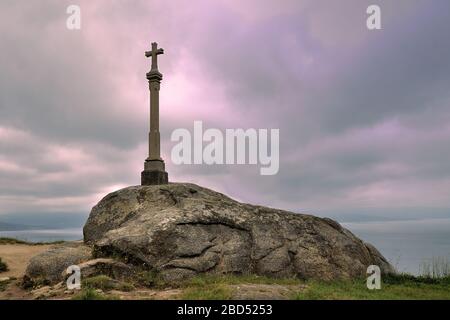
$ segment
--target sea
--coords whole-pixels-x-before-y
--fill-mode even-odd
[[[372,222],[344,223],[341,224],[366,242],[373,244],[398,271],[417,275],[423,272],[424,266],[429,265],[434,260],[438,259],[450,262],[450,218],[443,219],[431,219],[400,221]]]
[[[82,228],[68,228],[66,229],[36,229],[13,231],[0,231],[0,237],[4,237],[13,238],[26,241],[35,243],[40,242],[69,241],[79,240],[83,239],[83,235]]]
[[[398,271],[417,275],[421,273],[425,264],[436,258],[450,260],[450,218],[444,219],[433,219],[398,221],[366,222],[359,222],[343,223],[341,224],[366,242],[373,244],[391,263]],[[13,231],[0,231],[0,237],[9,237],[24,240],[31,242],[46,242],[64,240],[68,241],[81,240],[83,236],[81,228],[72,228],[68,229],[52,229]]]

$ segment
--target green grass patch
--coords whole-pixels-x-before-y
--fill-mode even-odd
[[[7,265],[6,262],[3,262],[0,256],[0,273],[3,272],[5,272],[9,270]]]
[[[299,293],[295,294],[294,299],[305,300],[437,300],[450,299],[450,286],[444,281],[441,283],[427,283],[428,279],[420,279],[407,277],[403,276],[398,278],[389,278],[382,282],[381,289],[377,290],[369,290],[366,285],[366,280],[342,281],[329,282],[307,281],[307,287]]]
[[[432,299],[437,300],[450,299],[450,277],[443,277],[439,278],[426,276],[420,276],[416,277],[408,274],[386,275],[382,277],[381,290],[368,290],[365,279],[334,281],[327,282],[315,280],[306,281],[296,278],[275,278],[252,275],[215,275],[211,274],[199,275],[189,279],[173,283],[165,282],[156,271],[147,271],[139,274],[135,285],[150,287],[157,290],[169,287],[181,289],[181,292],[177,298],[192,300],[224,300],[233,299],[237,285],[243,284],[293,286],[299,286],[289,290],[298,290],[287,297],[291,299],[308,300],[425,300]],[[74,298],[83,300],[102,299],[110,299],[110,297],[97,293],[96,288],[106,292],[110,290],[133,291],[134,285],[114,280],[106,276],[98,276],[82,280],[83,291]]]
[[[181,299],[190,300],[227,300],[232,299],[232,291],[230,287],[224,284],[209,284],[211,285],[189,287],[185,288],[182,293],[180,297]]]
[[[433,257],[431,259],[427,259],[423,261],[420,267],[422,276],[429,278],[450,278],[450,258],[441,256]]]
[[[28,242],[21,240],[12,238],[2,237],[0,239],[0,245],[9,244],[29,244]]]
[[[127,292],[132,291],[136,288],[132,284],[115,280],[105,275],[101,275],[93,277],[87,278],[82,281],[82,288],[93,289],[99,289],[103,291],[118,290]]]
[[[163,288],[169,286],[169,284],[163,280],[159,273],[155,270],[152,270],[148,271],[144,271],[139,273],[137,277],[137,283],[138,283],[143,286],[150,288]]]
[[[72,300],[118,300],[120,299],[116,296],[109,295],[105,295],[96,291],[95,289],[91,288],[86,288],[76,295],[72,297]]]
[[[426,276],[428,275],[415,276],[405,273],[398,274],[392,275],[387,275],[382,278],[384,283],[393,285],[398,284],[425,284],[446,285],[450,285],[450,276],[440,277]]]
[[[30,242],[23,240],[12,238],[4,237],[0,237],[0,245],[22,244],[25,245],[43,245],[56,244],[60,244],[65,243],[65,241],[61,241],[45,242]]]
[[[197,276],[185,281],[179,283],[179,287],[183,289],[180,299],[203,300],[208,300],[212,299],[225,300],[233,298],[233,290],[230,286],[241,284],[292,285],[305,285],[305,288],[300,291],[293,294],[290,298],[304,300],[422,300],[433,299],[437,300],[450,299],[450,277],[443,278],[417,277],[405,274],[400,274],[382,277],[382,285],[380,290],[368,290],[365,279],[326,282],[322,281],[305,281],[294,278],[284,278],[280,279],[274,278],[251,275],[205,275]]]
[[[183,282],[179,285],[186,287],[193,286],[202,286],[212,284],[226,284],[230,285],[247,284],[266,284],[293,285],[297,285],[303,282],[297,278],[274,278],[262,276],[252,275],[210,275],[199,275]]]
[[[327,282],[321,281],[305,281],[294,278],[274,278],[251,275],[202,275],[170,285],[163,282],[157,273],[153,272],[141,274],[142,279],[146,280],[148,286],[161,288],[165,286],[175,287],[183,290],[177,298],[192,300],[224,300],[233,299],[235,286],[241,284],[257,284],[289,286],[302,285],[302,289],[288,297],[292,299],[309,300],[402,300],[450,299],[450,278],[415,277],[407,274],[392,275],[383,277],[380,290],[369,290],[366,285],[366,279]],[[113,289],[124,291],[135,289],[131,284],[119,282],[106,276],[98,276],[83,280],[83,290],[73,299],[84,300],[102,300],[116,298],[95,291],[99,289],[106,292]]]
[[[233,298],[233,292],[232,285],[247,284],[264,284],[269,285],[273,284],[282,285],[297,285],[302,283],[299,279],[293,278],[274,278],[252,275],[200,275],[184,281],[179,284],[183,291],[180,297],[181,299],[196,300],[228,300]]]

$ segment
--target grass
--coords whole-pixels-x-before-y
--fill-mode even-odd
[[[1,237],[0,240],[0,245],[9,244],[30,244],[25,241],[12,238]]]
[[[23,240],[12,238],[4,237],[0,237],[0,245],[23,244],[21,245],[33,245],[31,246],[38,245],[43,245],[56,244],[60,244],[65,243],[65,241],[61,241],[45,242],[30,242]]]
[[[228,300],[233,298],[233,292],[232,285],[245,284],[261,284],[296,285],[301,284],[300,280],[293,278],[279,278],[281,279],[252,275],[200,275],[180,283],[179,286],[184,290],[179,298],[189,300]]]
[[[147,271],[140,274],[138,280],[139,283],[147,287],[155,288],[174,287],[180,288],[193,287],[201,287],[209,285],[218,285],[222,284],[233,285],[245,283],[256,284],[274,284],[287,285],[298,284],[299,280],[296,278],[276,278],[254,275],[233,275],[231,274],[223,275],[205,274],[196,276],[181,282],[173,283],[164,281],[156,271]]]
[[[228,276],[200,275],[202,276],[197,276],[183,282],[179,283],[179,286],[183,288],[183,291],[180,297],[181,299],[190,300],[228,300],[232,298],[232,290],[228,285],[238,280],[236,277]]]
[[[4,263],[0,257],[0,273],[3,272],[7,271],[9,270],[7,265],[5,261]]]
[[[162,279],[159,273],[154,270],[149,270],[151,271],[144,271],[138,274],[138,278],[137,282],[142,285],[149,288],[163,288],[169,286],[169,284]]]
[[[188,280],[179,282],[176,286],[182,292],[175,298],[191,300],[233,300],[237,284],[256,284],[290,286],[297,286],[287,298],[298,300],[450,300],[450,277],[434,278],[422,276],[416,277],[406,274],[383,276],[380,290],[367,290],[366,279],[325,282],[326,281],[308,281],[292,278],[284,278],[280,279],[250,275],[246,276],[226,275],[203,275],[194,277]],[[82,291],[73,297],[74,300],[111,300],[120,298],[110,294],[109,290],[134,291],[134,285],[117,281],[102,275],[83,280]],[[147,275],[154,286],[156,274]],[[163,285],[158,279],[158,287]]]
[[[444,285],[450,286],[450,276],[442,277],[432,277],[424,275],[416,276],[411,275],[406,273],[400,273],[402,274],[383,276],[383,282],[387,284],[393,285],[410,284],[423,284]]]
[[[186,300],[227,300],[232,299],[232,291],[230,287],[223,284],[212,284],[210,285],[201,286],[195,287],[189,287],[184,289],[180,297],[181,299]]]
[[[82,280],[82,288],[81,292],[72,297],[72,300],[117,300],[121,299],[118,296],[109,294],[104,294],[103,291],[117,290],[122,291],[133,291],[135,287],[131,284],[115,280],[105,275],[101,275],[93,277]]]
[[[434,257],[432,258],[424,261],[421,266],[421,274],[426,277],[433,278],[443,278],[450,277],[450,259],[446,257]]]
[[[178,298],[192,300],[209,300],[213,299],[218,300],[224,300],[231,299],[233,294],[231,286],[244,283],[257,284],[273,284],[288,285],[299,284],[299,280],[294,278],[289,278],[279,279],[253,275],[210,275],[212,274],[199,275],[184,281],[176,282],[165,282],[162,278],[156,271],[147,271],[139,273],[137,283],[146,287],[155,289],[174,288],[182,289],[182,293]]]
[[[262,276],[252,275],[199,275],[183,282],[179,285],[184,286],[203,286],[213,284],[223,284],[234,285],[246,283],[251,284],[268,284],[291,285],[295,285],[300,283],[300,280],[296,278],[274,278]]]
[[[439,283],[433,283],[427,278],[420,278],[399,276],[401,277],[395,280],[391,277],[382,282],[381,290],[367,290],[365,279],[357,281],[339,281],[327,283],[326,282],[308,281],[306,289],[296,294],[293,298],[301,300],[444,300],[450,299],[450,279],[444,279]]]
[[[119,300],[119,297],[110,295],[105,295],[91,288],[85,288],[78,294],[73,297],[72,296],[72,300]]]
[[[305,285],[305,288],[298,292],[287,298],[299,300],[415,300],[413,299],[422,300],[433,299],[437,300],[450,299],[450,277],[440,278],[432,278],[423,276],[417,277],[405,274],[391,276],[387,276],[383,278],[381,290],[368,290],[366,284],[366,279],[327,282],[323,281],[305,281],[293,278],[279,279],[255,276],[198,276],[179,284],[183,291],[180,297],[182,299],[201,300],[227,300],[233,298],[233,292],[230,285],[243,284],[264,284],[293,285]]]
[[[103,291],[117,290],[127,292],[135,290],[134,285],[129,283],[117,281],[105,275],[96,276],[82,280],[82,288],[93,289],[99,289]]]
[[[180,289],[181,293],[173,297],[178,299],[195,300],[227,300],[235,298],[240,284],[252,284],[251,288],[257,295],[259,291],[258,284],[269,285],[290,286],[291,293],[283,293],[286,299],[305,300],[445,300],[450,300],[450,277],[435,278],[423,276],[416,277],[406,274],[391,275],[382,277],[381,290],[369,290],[366,285],[366,279],[334,281],[302,280],[294,278],[274,278],[251,275],[201,275],[175,284],[164,284],[156,273],[149,273],[144,275],[152,286],[158,286],[157,290],[161,290],[174,287]],[[136,288],[132,284],[118,281],[104,275],[83,279],[82,290],[71,299],[78,300],[115,300],[121,298],[112,294],[111,290],[132,291]],[[247,292],[249,299],[252,299],[252,291]],[[278,294],[275,287],[274,294]]]
[[[274,278],[252,275],[200,275],[175,284],[165,283],[156,272],[147,272],[142,274],[139,283],[157,289],[176,287],[183,291],[177,298],[191,300],[224,300],[233,299],[235,286],[241,284],[257,284],[291,286],[299,285],[304,288],[285,298],[304,300],[366,300],[427,299],[450,299],[450,277],[438,277],[421,276],[417,277],[406,274],[391,275],[382,277],[382,286],[380,290],[369,290],[366,285],[366,279],[327,282],[323,281],[305,281],[295,278]]]

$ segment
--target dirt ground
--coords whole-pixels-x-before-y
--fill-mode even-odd
[[[0,291],[0,300],[5,299],[28,299],[32,298],[31,294],[19,286],[22,277],[30,259],[34,256],[49,249],[52,245],[38,245],[16,244],[0,244],[0,256],[4,262],[8,265],[9,270],[5,272],[0,273],[0,278],[8,278],[12,279],[5,290]]]

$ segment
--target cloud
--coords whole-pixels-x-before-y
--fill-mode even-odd
[[[365,10],[371,1],[270,1],[263,5],[258,1],[200,1],[194,2],[132,1],[78,1],[82,11],[82,30],[69,32],[65,26],[67,1],[11,2],[1,4],[0,35],[2,39],[0,85],[0,216],[15,212],[67,212],[85,214],[106,192],[125,185],[138,184],[147,148],[148,89],[145,76],[150,64],[143,54],[155,40],[166,50],[159,63],[164,76],[161,89],[161,118],[163,153],[171,180],[195,182],[224,192],[240,200],[300,211],[358,213],[358,208],[383,208],[408,215],[408,208],[448,208],[450,177],[449,127],[450,41],[448,37],[450,6],[447,1],[381,1],[383,30],[369,32],[365,26]],[[202,120],[206,128],[280,128],[280,173],[275,176],[259,176],[258,166],[175,166],[170,163],[170,133],[177,128],[192,128],[194,120]]]

